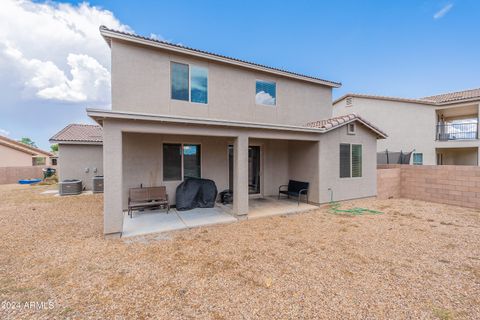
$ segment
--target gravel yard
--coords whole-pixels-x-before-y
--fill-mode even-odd
[[[312,212],[284,217],[280,216],[236,223],[126,239],[104,240],[102,234],[102,195],[56,197],[39,193],[50,188],[42,186],[32,187],[9,185],[0,187],[0,298],[1,302],[0,319],[12,318],[175,319],[197,318],[220,319],[326,318],[331,319],[398,319],[413,318],[436,319],[480,319],[480,213],[472,209],[408,200],[361,200],[344,203],[342,207],[360,206],[383,211],[383,215],[344,216],[332,215],[325,207]],[[43,304],[25,306],[25,302],[50,302]]]

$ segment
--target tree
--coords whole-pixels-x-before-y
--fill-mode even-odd
[[[58,151],[58,144],[51,144],[50,149],[51,147],[51,151],[54,153],[57,153]]]
[[[36,143],[29,138],[27,137],[23,137],[18,141],[26,145],[33,147],[37,147]]]

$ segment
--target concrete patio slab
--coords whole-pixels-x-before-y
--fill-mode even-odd
[[[225,212],[219,207],[212,208],[197,208],[192,210],[184,211],[177,211],[177,213],[183,221],[188,227],[192,227],[223,223],[228,223],[235,222],[238,220],[231,215]]]
[[[164,212],[154,211],[134,214],[133,218],[130,218],[126,212],[124,215],[123,232],[121,237],[128,237],[154,233],[184,229],[188,226],[180,219],[175,210],[171,210],[169,214]]]

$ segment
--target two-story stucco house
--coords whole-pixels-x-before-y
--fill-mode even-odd
[[[110,47],[112,60],[112,110],[87,109],[88,115],[103,127],[104,195],[104,234],[121,233],[129,188],[144,186],[166,186],[173,206],[176,187],[187,177],[199,177],[213,180],[219,189],[233,189],[233,213],[238,216],[249,216],[249,198],[276,195],[279,187],[292,179],[309,182],[309,202],[317,204],[335,200],[376,196],[376,161],[377,139],[386,137],[385,133],[360,117],[349,115],[332,119],[332,88],[340,87],[338,83],[273,68],[101,27],[100,32]]]
[[[414,152],[411,160],[411,164],[440,165],[479,165],[480,143],[478,139],[480,107],[480,88],[414,99],[358,94],[347,94],[334,101],[334,115],[338,116],[353,113],[367,118],[375,123],[379,123],[389,136],[377,144],[378,152],[393,151]]]

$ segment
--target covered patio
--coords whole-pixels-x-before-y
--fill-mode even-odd
[[[137,236],[154,233],[166,232],[197,227],[227,223],[233,223],[240,220],[233,212],[232,205],[226,205],[218,204],[213,208],[198,208],[186,211],[178,211],[173,207],[168,214],[165,210],[148,210],[134,214],[132,219],[125,211],[124,214],[122,237],[128,237]],[[278,199],[274,197],[266,197],[262,198],[254,198],[249,200],[249,210],[247,219],[253,219],[279,215],[295,214],[317,209],[316,205],[302,203],[298,204],[297,201],[290,199]]]
[[[289,180],[308,182],[308,201],[313,204],[320,203],[319,191],[320,177],[320,129],[298,126],[263,125],[228,121],[131,114],[103,110],[89,112],[90,116],[103,125],[104,143],[104,234],[109,235],[133,235],[149,230],[161,231],[193,227],[199,225],[227,222],[276,214],[286,214],[314,207],[283,200],[274,201],[269,197],[278,195],[279,186],[288,184]],[[128,206],[128,193],[131,188],[165,186],[171,206],[175,205],[177,187],[190,176],[214,181],[218,191],[233,190],[233,203],[229,206],[220,206],[207,210],[195,210],[179,213],[175,212],[171,216],[147,215],[126,219],[124,213]]]

